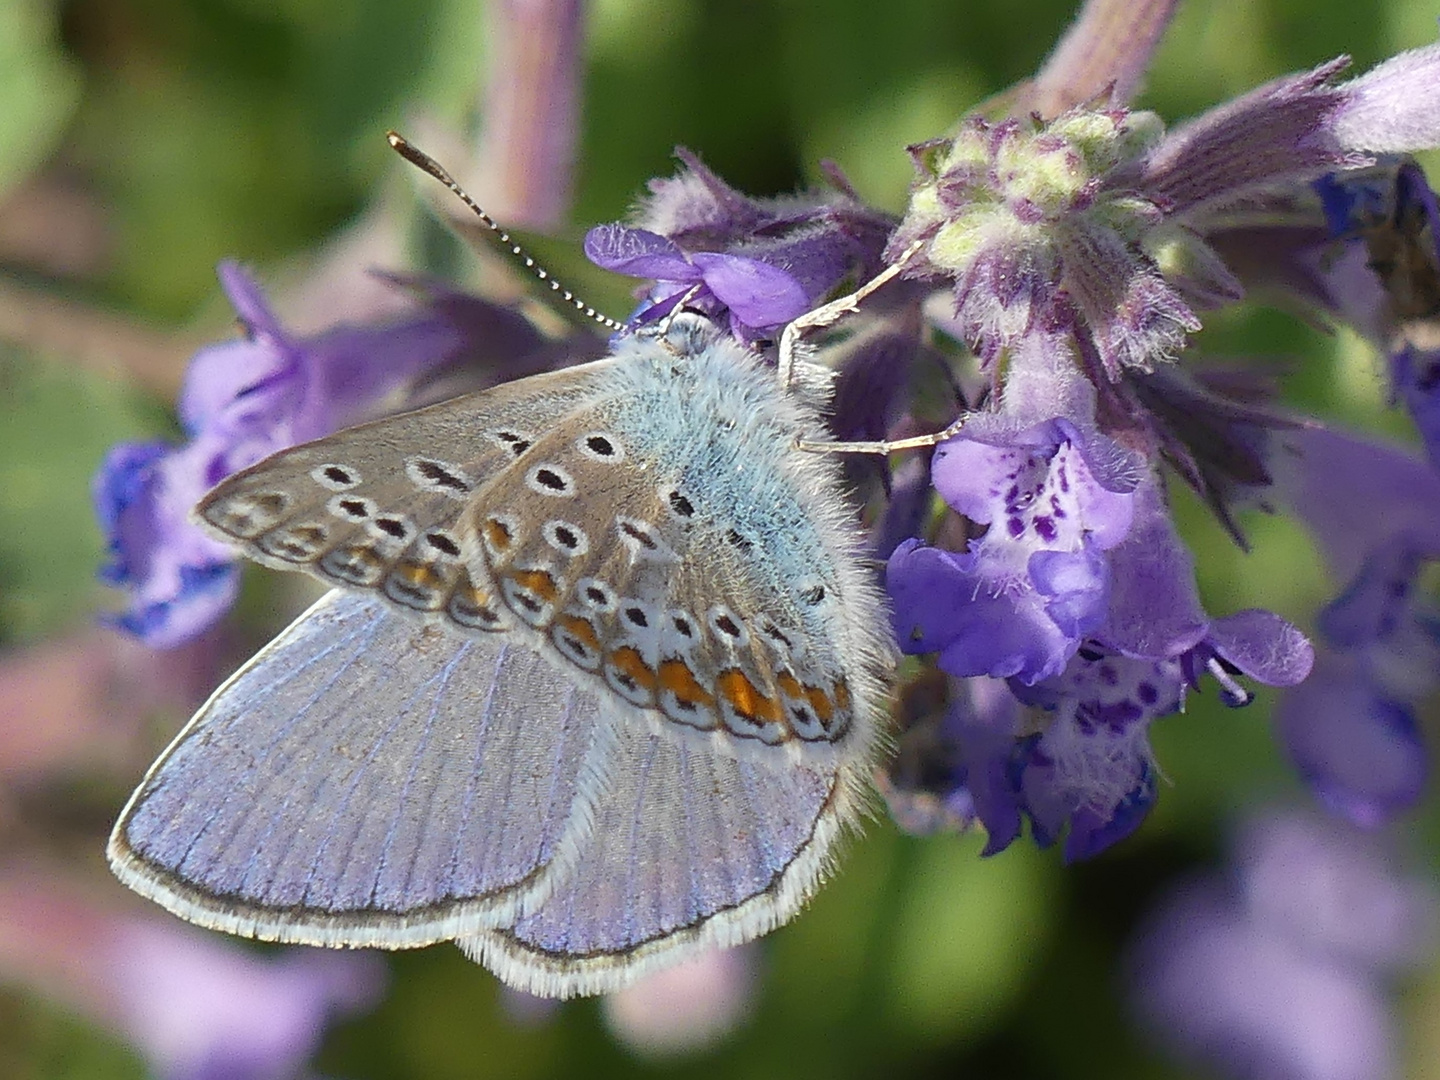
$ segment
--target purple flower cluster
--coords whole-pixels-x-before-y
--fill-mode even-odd
[[[752,343],[813,308],[847,282],[857,285],[882,270],[881,253],[896,222],[888,215],[865,206],[837,171],[830,171],[834,190],[781,199],[752,199],[731,188],[686,150],[676,151],[684,167],[677,178],[652,180],[649,194],[630,225],[612,224],[591,229],[585,240],[585,254],[600,267],[630,276],[653,279],[637,319],[642,323],[663,317],[679,303],[727,322],[735,336]]]
[[[1324,803],[1350,820],[1374,826],[1412,803],[1426,774],[1414,708],[1433,688],[1438,626],[1415,581],[1439,549],[1440,283],[1436,199],[1408,153],[1440,143],[1440,46],[1413,51],[1343,83],[1344,58],[1276,80],[1172,130],[1128,101],[1175,6],[1166,0],[1121,4],[1093,1],[1038,75],[1003,99],[1009,114],[966,117],[946,136],[910,148],[917,176],[901,218],[870,208],[832,168],[829,188],[778,199],[743,196],[683,150],[678,176],[656,180],[630,222],[591,229],[584,251],[600,267],[646,280],[634,324],[656,321],[684,305],[771,356],[785,324],[879,275],[894,277],[818,355],[838,372],[830,425],[839,440],[911,437],[966,419],[930,456],[851,476],[868,484],[897,643],[944,692],[929,711],[935,734],[916,769],[881,779],[901,820],[983,825],[996,852],[1028,829],[1042,846],[1062,841],[1067,859],[1089,857],[1137,828],[1158,794],[1149,727],[1210,685],[1227,706],[1248,705],[1254,684],[1284,688],[1276,724],[1288,751]],[[112,544],[108,578],[132,592],[122,625],[158,645],[176,644],[216,618],[237,588],[232,556],[188,525],[185,512],[207,486],[270,452],[399,403],[418,376],[475,355],[513,375],[541,366],[542,339],[501,308],[432,290],[411,321],[297,339],[281,330],[248,279],[228,266],[221,274],[249,336],[197,355],[179,409],[190,442],[117,447],[97,482],[97,503]],[[1330,432],[1274,406],[1267,372],[1207,369],[1183,357],[1205,314],[1261,289],[1282,292],[1328,319],[1356,326],[1390,357],[1395,393],[1414,419],[1433,462]],[[1167,484],[1192,486],[1240,543],[1239,508],[1289,510],[1312,529],[1343,589],[1314,625],[1319,648],[1286,619],[1261,609],[1208,613],[1199,601],[1192,556],[1172,522]],[[936,381],[954,389],[953,402],[906,395]]]

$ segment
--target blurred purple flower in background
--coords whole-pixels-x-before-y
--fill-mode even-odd
[[[604,997],[602,1007],[606,1024],[620,1042],[646,1057],[661,1058],[702,1051],[724,1038],[748,1018],[758,979],[759,947],[751,943],[732,948],[708,950],[675,966],[649,974],[630,987]]]
[[[291,1080],[318,1048],[325,1025],[334,1017],[366,1011],[376,1003],[384,987],[384,965],[373,954],[292,947],[268,955],[186,926],[166,916],[134,913],[128,897],[113,892],[114,908],[90,898],[93,891],[59,873],[11,867],[0,873],[0,980],[24,980],[58,1003],[114,1030],[141,1051],[157,1077],[170,1080]]]
[[[1381,1080],[1400,1076],[1400,1052],[1390,990],[1394,977],[1425,962],[1434,950],[1437,907],[1431,882],[1408,874],[1381,837],[1298,811],[1274,811],[1254,817],[1242,831],[1228,876],[1193,880],[1176,887],[1154,910],[1131,944],[1126,973],[1132,1014],[1154,1040],[1184,1058],[1248,1080]]]

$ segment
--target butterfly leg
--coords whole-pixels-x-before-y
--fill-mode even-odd
[[[942,430],[937,432],[893,440],[836,442],[801,440],[797,441],[798,448],[808,452],[823,453],[887,455],[899,451],[932,447],[953,437],[961,431],[968,418],[968,414],[963,414]]]
[[[778,352],[777,371],[782,388],[788,391],[793,381],[800,336],[806,331],[832,325],[845,315],[858,312],[860,303],[898,276],[925,242],[916,240],[903,254],[900,259],[854,291],[798,317],[787,325],[781,335]]]

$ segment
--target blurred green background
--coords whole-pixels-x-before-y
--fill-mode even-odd
[[[284,310],[283,282],[303,276],[314,252],[378,197],[412,199],[410,181],[382,137],[420,112],[460,125],[473,121],[486,66],[483,5],[475,0],[0,0],[0,645],[16,649],[74,630],[110,602],[93,579],[102,546],[89,510],[88,479],[114,440],[176,433],[163,389],[174,384],[190,346],[232,332],[212,268],[229,255],[256,267]],[[765,941],[751,1020],[716,1049],[691,1057],[641,1061],[610,1038],[595,1002],[568,1003],[546,1021],[518,1025],[503,1008],[496,980],[446,946],[393,957],[391,990],[373,1016],[333,1028],[315,1065],[322,1074],[366,1080],[684,1073],[699,1076],[849,1077],[880,1074],[1102,1078],[1182,1077],[1127,1028],[1117,996],[1116,951],[1156,890],[1191,865],[1218,860],[1227,824],[1249,805],[1299,792],[1269,739],[1265,696],[1253,709],[1229,713],[1205,698],[1157,727],[1155,743],[1169,785],[1140,835],[1090,864],[1068,869],[1026,844],[982,862],[975,836],[910,840],[879,820],[849,850],[837,875],[800,918]],[[650,176],[669,174],[673,145],[688,145],[735,186],[758,195],[788,191],[817,177],[816,162],[833,157],[868,200],[899,211],[910,173],[904,145],[939,133],[970,105],[1035,69],[1072,15],[1070,0],[829,0],[597,0],[590,13],[582,138],[571,230],[536,244],[561,278],[588,284],[618,314],[626,294],[580,264],[576,242],[586,224],[619,218]],[[1359,68],[1435,38],[1434,0],[1188,0],[1161,50],[1140,103],[1178,120],[1276,75],[1350,52]],[[1277,313],[1254,308],[1207,326],[1199,347],[1215,355],[1254,353],[1304,360],[1286,387],[1295,400],[1358,425],[1404,431],[1385,416],[1382,371],[1354,339],[1329,336]],[[1255,550],[1240,556],[1202,511],[1179,497],[1211,611],[1267,605],[1303,622],[1327,591],[1305,539],[1281,520],[1247,519]],[[17,985],[0,989],[0,1073],[20,1077],[143,1077],[144,1064],[125,1044]],[[1417,978],[1403,1001],[1412,1077],[1440,1077],[1440,970]],[[253,573],[245,611],[252,643],[264,637],[271,584]],[[1413,829],[1417,849],[1440,867],[1440,831],[1433,798]],[[83,796],[101,830],[130,782]],[[433,249],[416,200],[411,247]],[[157,721],[156,746],[180,724],[176,715]],[[96,873],[95,889],[120,889]]]

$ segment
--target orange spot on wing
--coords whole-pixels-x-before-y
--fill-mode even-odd
[[[496,518],[492,517],[484,521],[483,528],[486,541],[493,550],[500,552],[507,550],[512,543],[513,537],[508,525]]]
[[[403,561],[396,564],[392,571],[393,574],[418,587],[429,589],[438,589],[445,583],[443,578],[430,564],[410,561]]]
[[[613,651],[608,658],[609,662],[621,673],[631,679],[638,686],[648,691],[653,691],[657,683],[657,674],[646,665],[643,658],[637,649],[627,646]]]
[[[509,577],[521,587],[529,591],[543,601],[549,603],[554,602],[558,594],[558,588],[554,577],[548,572],[541,570],[518,570],[510,573]]]
[[[599,648],[598,635],[593,625],[586,619],[570,614],[565,614],[558,617],[557,624],[576,639],[589,648],[598,652]]]
[[[716,687],[721,697],[728,701],[738,715],[755,722],[770,723],[778,722],[782,716],[779,704],[759,691],[743,672],[737,669],[728,669],[717,678]]]
[[[686,664],[680,659],[670,659],[660,663],[659,676],[659,684],[662,689],[670,691],[682,703],[707,707],[713,707],[715,700],[696,679]]]

